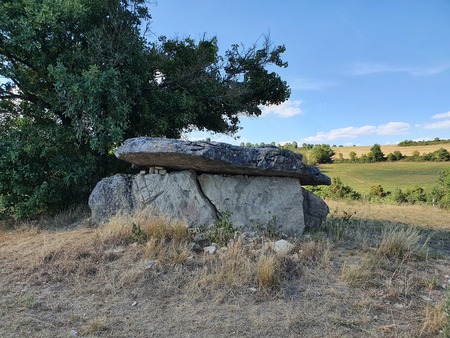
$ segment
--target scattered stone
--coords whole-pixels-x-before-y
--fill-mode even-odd
[[[421,295],[419,296],[422,300],[430,302],[433,300],[431,298],[425,295]]]
[[[192,252],[199,253],[203,252],[203,248],[198,244],[194,242],[195,243],[191,243],[191,247],[190,249]]]
[[[395,307],[399,309],[402,309],[406,306],[404,305],[399,303],[395,303],[394,306]]]
[[[262,244],[262,251],[271,250],[276,253],[284,253],[282,254],[289,253],[294,247],[294,245],[283,239],[273,242],[266,242]]]
[[[159,262],[156,260],[150,260],[146,262],[145,262],[144,266],[145,270],[147,270],[152,268]]]
[[[302,163],[302,156],[291,151],[271,146],[261,147],[245,147],[210,141],[192,141],[158,138],[139,137],[126,140],[116,151],[116,156],[139,167],[159,166],[174,170],[183,170],[190,169],[201,172],[239,175],[297,177],[303,185],[331,185],[331,179],[316,168]]]
[[[283,239],[281,240],[279,240],[273,243],[273,250],[277,253],[289,253],[294,247],[294,245]]]
[[[75,330],[73,329],[69,331],[69,336],[73,337],[77,337],[78,336],[78,332]]]
[[[217,249],[217,246],[213,245],[209,245],[211,246],[204,247],[203,250],[205,252],[210,253],[208,254],[212,254],[216,253]]]
[[[208,236],[206,233],[202,232],[197,234],[196,234],[193,240],[193,242],[201,246],[205,246],[203,245],[207,244]]]

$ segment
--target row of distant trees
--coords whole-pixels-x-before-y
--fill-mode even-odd
[[[446,209],[450,209],[450,169],[440,172],[436,183],[431,189],[427,191],[421,187],[416,185],[402,189],[398,188],[393,191],[387,191],[379,184],[371,186],[369,193],[367,195],[363,195],[344,183],[339,177],[333,177],[331,186],[307,186],[308,189],[323,198],[328,198],[342,200],[358,200],[367,199],[371,201],[382,202],[387,202],[401,204],[427,204]]]
[[[405,161],[426,161],[441,162],[450,161],[450,154],[448,150],[444,148],[441,148],[433,152],[420,154],[417,150],[413,152],[411,156],[407,156],[403,155],[400,151],[395,151],[386,155],[381,151],[381,147],[376,143],[370,150],[369,154],[363,154],[358,157],[356,153],[352,151],[349,154],[349,158],[345,160],[340,152],[334,162],[347,163],[368,163],[381,162],[388,161],[386,162]]]
[[[405,146],[403,147],[410,146],[418,146],[433,145],[445,143],[450,143],[450,139],[441,139],[438,137],[437,137],[432,140],[426,140],[418,141],[406,140],[402,141],[397,145],[400,146]]]
[[[368,153],[359,156],[353,151],[349,153],[349,158],[344,158],[342,153],[338,153],[336,158],[332,158],[336,154],[333,149],[336,145],[331,146],[327,144],[318,144],[316,145],[303,143],[300,148],[296,142],[294,142],[281,145],[276,145],[280,148],[292,150],[303,155],[304,161],[305,162],[310,165],[332,163],[367,163],[405,161],[428,161],[441,162],[450,161],[450,154],[448,150],[444,148],[441,148],[433,152],[420,154],[417,150],[413,152],[411,156],[404,155],[399,151],[395,151],[386,155],[382,152],[380,144],[374,144]],[[275,142],[268,144],[262,142],[258,144],[246,143],[241,142],[241,146],[268,146],[266,145],[276,146]],[[450,140],[440,140],[436,137],[435,141],[428,141],[431,142],[441,142],[443,143],[450,142]],[[401,141],[407,143],[411,141]]]

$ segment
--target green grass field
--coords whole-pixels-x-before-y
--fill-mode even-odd
[[[317,166],[321,171],[330,177],[340,177],[342,181],[360,193],[368,193],[372,185],[381,184],[385,191],[392,191],[396,188],[404,188],[417,185],[427,190],[436,184],[439,172],[443,170],[450,169],[450,162],[382,162],[380,163],[346,163],[324,164]]]

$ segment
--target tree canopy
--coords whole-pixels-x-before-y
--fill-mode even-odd
[[[110,155],[113,148],[127,138],[138,136],[160,136],[178,138],[183,132],[195,129],[232,134],[239,130],[239,118],[243,115],[260,116],[260,105],[281,103],[289,97],[290,89],[277,73],[268,70],[268,66],[288,67],[281,57],[285,46],[273,46],[267,37],[260,46],[254,45],[246,49],[236,43],[221,56],[219,52],[217,36],[196,41],[190,38],[172,39],[164,37],[149,42],[142,29],[150,22],[150,12],[144,0],[3,0],[0,4],[0,78],[7,80],[0,82],[0,198],[3,213],[24,216],[61,209],[69,204],[84,200],[96,181],[103,176],[115,173],[118,165]]]

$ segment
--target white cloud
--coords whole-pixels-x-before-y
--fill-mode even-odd
[[[317,79],[309,78],[298,78],[291,81],[289,81],[289,85],[292,90],[319,90],[333,86],[335,86],[338,84],[336,81],[332,80]]]
[[[450,118],[450,111],[447,111],[449,112],[437,114],[432,116],[433,119],[449,118]]]
[[[288,118],[293,117],[293,116],[302,114],[302,111],[300,107],[302,101],[298,100],[288,100],[278,105],[261,106],[262,113],[262,117],[263,116],[271,114],[276,115],[283,118]]]
[[[446,120],[442,121],[433,123],[428,123],[422,126],[426,129],[450,129],[450,120]]]
[[[415,76],[420,76],[433,75],[441,73],[448,70],[450,66],[449,64],[443,64],[434,66],[426,67],[399,66],[393,66],[384,64],[368,63],[357,63],[352,66],[350,72],[353,75],[367,75],[379,73],[406,73]]]
[[[358,127],[349,127],[336,129],[326,132],[319,132],[314,136],[308,137],[302,140],[305,142],[323,142],[339,140],[346,139],[355,139],[362,136],[373,135],[394,135],[403,134],[411,128],[410,124],[403,122],[390,122],[383,125],[375,126],[369,125]]]
[[[381,135],[397,135],[406,133],[411,127],[410,124],[403,122],[390,122],[386,124],[378,126],[376,134]]]

